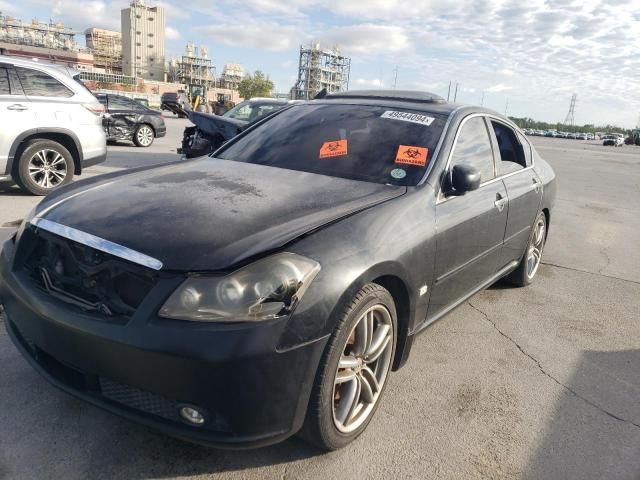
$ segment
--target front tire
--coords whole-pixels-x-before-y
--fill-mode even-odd
[[[15,172],[15,181],[22,189],[34,195],[44,196],[71,181],[74,173],[74,161],[69,151],[63,145],[51,140],[34,140],[29,143],[20,155]]]
[[[150,146],[153,143],[155,135],[154,131],[152,127],[146,124],[142,124],[135,129],[133,137],[133,141],[136,146],[145,148]]]
[[[522,287],[531,284],[539,268],[546,239],[547,229],[547,222],[544,212],[540,212],[537,216],[531,232],[529,241],[527,247],[518,267],[506,277],[507,281],[516,286]]]
[[[393,299],[389,292],[379,285],[371,283],[362,288],[345,310],[328,343],[317,373],[305,423],[301,435],[304,439],[324,450],[336,450],[350,443],[365,430],[378,407],[394,357],[397,337],[397,315]]]

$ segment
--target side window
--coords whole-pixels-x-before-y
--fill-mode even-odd
[[[133,110],[133,104],[127,98],[113,95],[108,95],[108,107],[110,111],[126,111]]]
[[[481,174],[481,183],[495,178],[494,167],[493,152],[489,135],[484,119],[481,117],[474,117],[467,121],[463,126],[458,135],[454,149],[451,162],[451,167],[458,164],[466,163],[478,169]]]
[[[525,157],[523,147],[517,138],[515,132],[509,127],[497,121],[491,122],[499,148],[500,160],[497,164],[497,170],[499,175],[503,175],[517,171],[526,167]]]
[[[71,97],[74,93],[59,81],[47,74],[39,71],[21,67],[15,67],[19,78],[25,93],[28,96],[61,97]]]
[[[3,67],[0,67],[0,95],[10,95],[9,81],[7,69]]]
[[[519,132],[517,132],[518,139],[523,148],[525,163],[527,167],[532,165],[532,150],[530,144],[524,135]]]

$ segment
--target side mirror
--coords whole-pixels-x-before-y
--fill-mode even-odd
[[[478,169],[468,164],[460,164],[453,167],[451,175],[451,185],[457,194],[461,195],[467,192],[475,190],[479,188],[481,181],[481,174]]]

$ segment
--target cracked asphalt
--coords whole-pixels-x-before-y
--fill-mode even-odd
[[[540,153],[552,164],[558,176],[559,190],[543,264],[533,285],[522,290],[499,283],[481,293],[430,328],[416,340],[408,365],[390,376],[389,383],[376,417],[360,439],[341,451],[322,455],[296,438],[275,446],[252,451],[221,451],[193,445],[159,435],[76,400],[56,390],[29,367],[0,329],[0,478],[15,479],[155,478],[268,479],[417,478],[640,479],[640,147],[609,148],[572,140],[532,138]],[[143,163],[171,160],[184,122],[169,118],[169,135],[147,150],[123,146],[110,147],[108,162],[92,170],[95,174]],[[36,201],[9,188],[0,189],[0,224],[22,217]],[[0,229],[0,237],[11,229]]]

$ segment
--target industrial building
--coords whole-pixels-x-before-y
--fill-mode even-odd
[[[94,66],[96,70],[100,70],[110,74],[120,74],[122,71],[122,36],[120,32],[113,31],[97,28],[90,28],[85,31],[85,39],[87,47],[94,57]]]
[[[215,86],[216,74],[212,61],[208,56],[208,48],[203,46],[199,48],[192,43],[187,43],[184,53],[174,66],[177,68],[176,75],[179,81],[188,85],[201,85],[209,88]]]
[[[348,90],[351,59],[340,54],[339,48],[327,49],[322,49],[319,43],[315,43],[308,47],[300,46],[298,78],[292,92],[294,99],[310,99],[325,88],[328,94]]]
[[[124,75],[151,80],[163,81],[165,76],[165,13],[164,8],[147,6],[143,0],[133,0],[129,8],[121,10],[122,52],[122,71]]]
[[[92,55],[88,50],[79,48],[75,40],[76,32],[66,27],[61,23],[50,22],[46,24],[35,19],[30,22],[22,22],[21,20],[0,14],[0,54],[33,59],[34,58],[50,62],[74,67],[81,70],[92,68],[94,59]]]
[[[225,64],[221,75],[218,84],[222,88],[237,90],[241,81],[245,78],[246,74],[244,67],[240,64]]]

